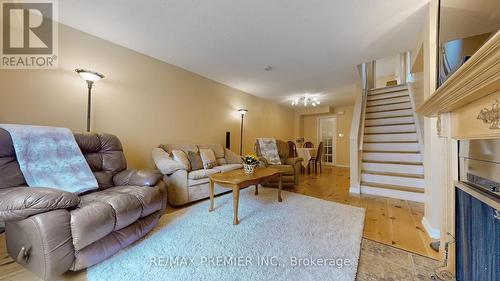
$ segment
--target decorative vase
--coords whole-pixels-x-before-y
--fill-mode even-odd
[[[247,174],[253,174],[256,166],[255,164],[243,164],[244,169],[244,173]]]

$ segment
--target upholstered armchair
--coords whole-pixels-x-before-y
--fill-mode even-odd
[[[281,161],[281,165],[275,165],[269,164],[267,160],[263,157],[260,150],[260,146],[258,141],[256,141],[254,148],[257,155],[261,163],[260,165],[266,167],[274,168],[281,171],[283,173],[282,180],[283,187],[291,187],[299,183],[299,178],[301,171],[301,164],[303,159],[299,157],[290,157],[289,147],[286,141],[280,140],[276,140],[278,151],[279,156]],[[278,187],[278,180],[271,180],[264,184],[265,186]]]

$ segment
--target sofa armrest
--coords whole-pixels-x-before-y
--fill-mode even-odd
[[[268,167],[269,165],[269,164],[266,158],[262,157],[257,158],[259,159],[259,166],[262,167]]]
[[[168,175],[172,174],[178,170],[185,170],[185,168],[183,164],[178,162],[171,158],[167,152],[160,148],[155,148],[152,152],[152,157],[155,164],[158,169],[164,175]]]
[[[143,169],[139,170],[125,170],[120,172],[113,177],[113,182],[115,186],[151,186],[149,187],[155,186],[162,177],[161,173],[158,170]]]
[[[294,165],[303,161],[303,158],[299,157],[295,157],[293,158],[288,158],[285,160],[285,164],[288,165]]]
[[[241,156],[226,148],[225,149],[225,158],[228,164],[242,164],[242,161]]]
[[[76,207],[80,202],[80,198],[76,195],[71,193],[50,188],[28,187],[16,187],[12,188],[0,189],[0,221],[16,221],[24,219],[36,214],[44,213],[50,211],[58,209],[66,209]]]

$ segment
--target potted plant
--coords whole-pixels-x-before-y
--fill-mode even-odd
[[[247,155],[242,157],[241,158],[243,162],[244,171],[246,174],[250,174],[254,173],[255,168],[259,163],[258,157],[252,154]]]

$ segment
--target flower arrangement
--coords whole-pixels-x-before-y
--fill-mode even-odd
[[[251,165],[255,165],[259,164],[259,160],[258,160],[257,156],[253,155],[254,154],[250,154],[242,157],[241,158],[243,162],[243,164]]]
[[[253,173],[255,168],[259,163],[258,157],[252,154],[250,154],[242,157],[241,158],[243,162],[244,170],[245,173],[247,174],[251,174]]]
[[[301,137],[296,140],[296,142],[301,145],[299,146],[302,147],[305,141],[305,138],[303,137]]]

